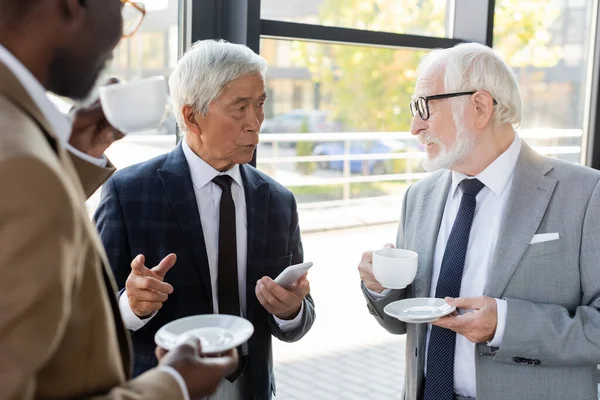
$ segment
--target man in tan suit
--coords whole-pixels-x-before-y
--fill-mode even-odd
[[[0,0],[0,188],[0,399],[68,399],[77,398],[120,399],[187,399],[191,396],[207,396],[214,392],[221,379],[237,367],[237,354],[232,352],[222,357],[202,358],[198,341],[188,343],[167,354],[161,349],[156,349],[161,362],[160,366],[128,382],[131,357],[129,339],[121,321],[111,274],[102,245],[84,207],[84,201],[114,170],[102,155],[105,149],[122,135],[108,125],[98,105],[77,113],[73,127],[53,106],[45,96],[46,89],[70,98],[81,98],[87,95],[123,32],[121,8],[129,5],[126,0]]]

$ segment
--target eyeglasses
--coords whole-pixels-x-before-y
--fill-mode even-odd
[[[127,0],[120,0],[122,4],[122,8],[123,30],[122,37],[124,38],[131,37],[139,28],[146,13],[146,9],[144,3]]]
[[[425,120],[429,119],[430,115],[429,108],[429,101],[433,100],[437,100],[455,97],[475,94],[477,91],[471,91],[467,92],[462,92],[443,94],[423,97],[419,97],[416,101],[410,103],[410,107],[411,113],[413,117],[418,113],[421,119]],[[497,104],[496,100],[493,100],[493,104],[496,105]]]

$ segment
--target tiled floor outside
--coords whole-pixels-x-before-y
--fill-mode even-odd
[[[305,260],[315,262],[309,274],[311,292],[316,304],[317,318],[312,330],[300,342],[289,344],[276,341],[274,345],[275,370],[277,385],[277,400],[328,400],[359,399],[364,400],[399,399],[404,378],[404,337],[391,335],[381,327],[368,312],[359,285],[357,266],[363,251],[394,241],[396,230],[396,223],[376,226],[305,234],[303,238],[305,249]]]

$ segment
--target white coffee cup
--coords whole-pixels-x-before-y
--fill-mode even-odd
[[[119,83],[100,87],[99,96],[105,116],[112,126],[124,133],[146,130],[156,128],[160,123],[164,116],[167,98],[167,88],[164,75],[123,83]]]
[[[384,288],[395,289],[403,289],[414,281],[416,275],[418,264],[418,254],[410,250],[391,248],[385,248],[373,251],[373,273],[376,279]]]

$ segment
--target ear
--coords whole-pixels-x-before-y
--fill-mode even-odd
[[[182,105],[181,112],[183,117],[187,132],[197,135],[202,135],[202,121],[204,117],[192,107],[189,105]]]
[[[65,24],[70,27],[76,29],[85,23],[85,15],[87,11],[87,0],[59,0],[61,13]]]
[[[83,16],[87,10],[87,4],[88,0],[60,0],[61,7],[65,15],[70,18],[83,18]]]
[[[472,100],[475,106],[475,124],[476,128],[481,129],[485,128],[490,122],[493,116],[493,111],[494,101],[492,97],[488,92],[482,91],[478,91],[473,95]]]

